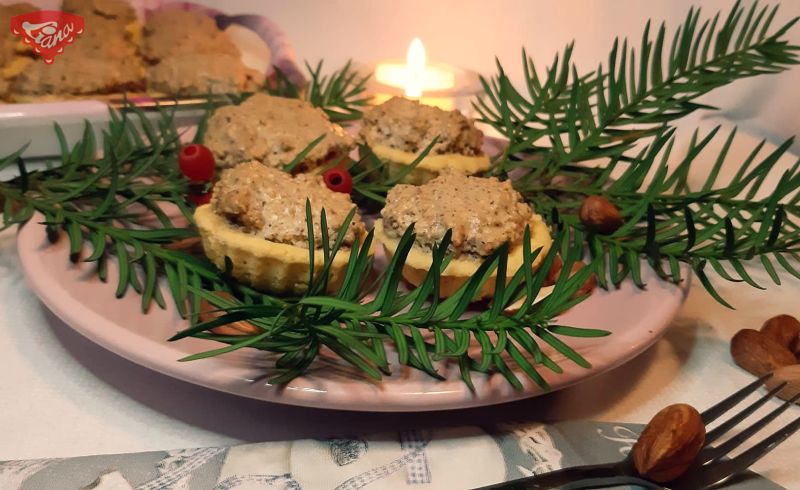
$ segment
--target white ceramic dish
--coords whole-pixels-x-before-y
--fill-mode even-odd
[[[170,343],[165,340],[186,326],[171,306],[166,310],[154,308],[145,316],[140,309],[140,298],[132,292],[122,299],[114,299],[116,268],[109,262],[109,284],[101,283],[93,273],[93,266],[82,263],[73,265],[68,262],[68,246],[66,238],[51,246],[45,238],[44,227],[33,221],[22,228],[18,236],[18,251],[28,283],[44,304],[67,324],[89,339],[129,360],[167,375],[217,390],[271,402],[336,409],[371,411],[425,411],[489,405],[540,395],[543,391],[527,379],[523,391],[514,391],[501,375],[474,375],[476,392],[472,394],[460,380],[456,367],[444,369],[447,381],[436,381],[414,370],[397,368],[394,375],[378,383],[357,376],[346,366],[332,358],[322,358],[312,368],[309,374],[282,388],[267,383],[264,369],[268,362],[264,353],[245,349],[219,357],[184,363],[176,361],[190,354],[218,347],[218,343],[197,339],[187,339]],[[643,275],[649,286],[643,291],[626,281],[619,290],[595,292],[588,300],[559,318],[561,324],[605,329],[612,332],[611,337],[592,339],[570,339],[570,344],[592,363],[592,369],[583,369],[557,354],[553,357],[565,370],[560,375],[541,369],[553,391],[588,379],[622,364],[644,351],[660,337],[675,316],[685,297],[686,288],[664,283],[649,271]]]
[[[53,123],[58,123],[62,128],[70,146],[81,138],[86,120],[93,125],[96,137],[100,138],[110,119],[106,102],[99,100],[76,100],[72,101],[16,104],[0,104],[0,155],[4,156],[15,152],[25,143],[29,144],[23,156],[27,158],[43,158],[60,155],[60,148],[53,131]],[[261,71],[269,75],[273,73],[273,66],[277,66],[293,80],[302,80],[303,76],[297,64],[294,52],[286,36],[277,24],[262,16],[252,15],[227,15],[217,10],[187,2],[175,2],[159,0],[129,0],[141,17],[146,18],[148,12],[162,7],[177,8],[199,11],[215,18],[219,27],[227,32],[242,54],[242,62],[250,68]],[[176,124],[181,127],[193,125],[202,115],[204,111],[194,108],[177,111]],[[154,119],[158,118],[158,113],[152,113]]]

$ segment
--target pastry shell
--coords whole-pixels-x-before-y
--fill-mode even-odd
[[[452,259],[440,277],[440,297],[444,298],[452,295],[472,276],[481,264],[483,260],[477,258],[463,257]],[[424,280],[432,262],[432,256],[430,252],[418,246],[414,245],[409,253],[402,272],[403,278],[415,286],[419,286]],[[543,249],[532,263],[535,271],[546,255],[550,248],[552,241],[548,228],[539,215],[534,214],[530,222],[531,244],[531,250]],[[383,246],[389,261],[394,254],[399,244],[399,238],[393,238],[386,235],[383,226],[383,220],[377,220],[374,225],[375,237]],[[519,244],[509,251],[507,270],[509,280],[523,264],[523,245]],[[489,298],[493,295],[496,283],[496,270],[476,295],[473,301]]]
[[[488,170],[490,166],[490,161],[487,155],[470,156],[458,154],[441,154],[433,155],[429,154],[408,174],[400,182],[408,184],[421,185],[431,180],[447,169],[455,170],[468,175],[474,175]],[[396,149],[383,145],[373,145],[370,149],[381,161],[385,162],[390,177],[396,176],[417,159],[417,154]]]
[[[202,242],[205,254],[218,268],[224,269],[226,255],[233,263],[232,277],[259,290],[276,294],[298,294],[307,290],[310,270],[308,248],[270,241],[239,230],[223,217],[213,212],[208,203],[195,209],[194,217]],[[342,283],[350,254],[350,249],[342,247],[337,254],[329,271],[328,292],[335,292]],[[315,271],[321,271],[323,264],[323,251],[318,249],[314,256]]]

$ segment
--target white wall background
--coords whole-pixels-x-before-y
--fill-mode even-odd
[[[577,41],[573,59],[581,70],[594,69],[600,61],[606,60],[615,36],[628,37],[638,47],[643,28],[648,18],[656,23],[666,22],[669,40],[676,27],[682,23],[690,6],[700,5],[706,18],[721,10],[727,13],[734,0],[463,0],[192,0],[231,13],[257,13],[265,15],[283,27],[294,46],[300,60],[316,61],[323,58],[330,68],[339,67],[349,59],[366,62],[389,58],[403,58],[411,38],[418,36],[425,42],[430,60],[446,62],[475,70],[483,74],[493,74],[495,55],[503,62],[509,76],[517,82],[522,80],[520,50],[524,46],[542,68],[571,40]],[[800,117],[797,93],[800,83],[800,67],[776,76],[765,76],[742,81],[708,95],[703,102],[725,109],[718,115],[734,120],[746,132],[778,142],[800,133]],[[800,0],[767,0],[769,4],[782,3],[774,25],[781,25],[800,14]],[[56,8],[60,0],[27,0],[46,8]],[[800,45],[800,23],[787,36],[793,43]],[[128,0],[146,7],[171,0]],[[21,0],[0,0],[1,4]],[[752,1],[743,0],[748,8]]]
[[[734,3],[729,0],[497,0],[491,2],[478,0],[294,0],[194,0],[231,13],[258,12],[279,23],[288,34],[300,59],[314,61],[323,58],[330,67],[338,67],[349,59],[365,62],[388,58],[402,58],[411,39],[417,35],[425,42],[431,60],[443,61],[476,70],[484,74],[494,73],[494,56],[500,57],[513,80],[522,80],[520,50],[524,45],[537,62],[544,65],[571,40],[576,40],[574,59],[580,68],[588,70],[607,58],[614,36],[629,37],[638,47],[645,22],[649,17],[655,22],[665,21],[670,34],[683,20],[691,5],[702,5],[704,15],[711,16],[718,10],[727,11]],[[726,115],[750,132],[777,141],[800,133],[797,92],[800,85],[800,67],[783,74],[743,81],[714,93],[705,99],[706,103],[725,108]],[[800,0],[784,0],[775,22],[776,26],[800,14]],[[800,45],[800,23],[790,33],[790,40]]]

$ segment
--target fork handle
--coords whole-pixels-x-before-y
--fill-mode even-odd
[[[566,485],[570,484],[568,488],[598,488],[596,480],[622,477],[626,477],[618,463],[591,465],[571,467],[519,479],[479,488],[478,490],[542,490],[558,488],[565,488]]]

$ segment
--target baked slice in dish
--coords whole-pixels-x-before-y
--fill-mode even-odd
[[[363,141],[388,167],[390,176],[404,171],[436,137],[437,142],[425,158],[402,181],[406,183],[423,184],[448,169],[467,175],[478,174],[488,169],[490,164],[489,157],[482,152],[483,133],[475,127],[472,121],[456,110],[450,112],[401,97],[395,97],[366,111],[363,118],[360,136]]]
[[[416,238],[403,270],[403,277],[415,286],[422,283],[432,263],[432,247],[441,241],[448,229],[452,230],[452,240],[449,252],[454,256],[441,275],[440,294],[443,298],[452,295],[474,274],[484,259],[505,243],[509,243],[508,272],[509,279],[523,264],[523,239],[525,228],[530,227],[531,250],[542,249],[532,265],[537,268],[551,246],[551,237],[547,226],[514,189],[509,181],[469,176],[451,170],[420,186],[398,184],[388,194],[380,219],[375,222],[375,237],[384,247],[388,256],[393,256],[406,229],[413,224]],[[495,289],[496,272],[477,294],[474,300],[490,297]]]
[[[323,111],[302,100],[270,96],[259,92],[238,105],[219,108],[209,119],[204,143],[214,154],[218,167],[230,167],[247,162],[255,161],[272,168],[280,169],[294,160],[295,156],[320,136],[325,136],[306,156],[304,161],[294,170],[302,171],[316,168],[349,153],[356,146],[353,138],[340,126],[331,122]]]
[[[238,280],[260,290],[277,294],[300,293],[307,290],[310,272],[306,212],[306,200],[311,203],[315,247],[319,249],[315,255],[315,271],[319,272],[323,265],[321,215],[323,207],[326,213],[328,238],[332,244],[354,206],[348,194],[334,192],[328,189],[318,175],[302,174],[293,176],[282,171],[266,167],[257,162],[251,162],[224,171],[215,186],[211,203],[196,208],[195,219],[207,257],[223,270],[226,256],[234,265],[231,273]],[[356,213],[349,224],[341,247],[334,260],[330,271],[328,287],[330,291],[335,291],[341,283],[352,247],[357,240],[362,244],[366,234],[361,217]]]
[[[264,76],[245,66],[242,61],[240,51],[225,31],[220,30],[213,19],[203,13],[171,7],[167,7],[150,14],[145,25],[141,50],[147,65],[147,88],[149,93],[176,96],[196,96],[211,93],[235,93],[247,90],[252,92],[263,83]]]
[[[212,53],[197,53],[193,54],[171,56],[152,66],[147,68],[147,87],[149,93],[177,96],[194,96],[212,93],[236,93],[246,90],[255,90],[263,81],[263,76],[257,74],[243,65],[240,58],[226,54]]]
[[[20,39],[5,32],[0,38],[0,100],[7,99],[14,78],[24,71],[33,60],[31,49]],[[5,29],[9,29],[11,17],[39,10],[29,3],[13,3],[0,6],[0,25]]]
[[[144,67],[138,54],[136,44],[140,36],[141,26],[134,11],[128,3],[121,0],[65,0],[62,9],[83,16],[86,28],[73,44],[67,46],[51,66],[31,57],[23,66],[18,58],[16,67],[3,75],[10,81],[8,99],[17,102],[37,102],[92,95],[141,91],[144,87]]]
[[[191,11],[176,7],[168,6],[150,13],[145,24],[141,50],[146,61],[153,64],[158,63],[172,56],[202,53],[226,54],[231,56],[240,57],[239,50],[227,34],[220,30],[213,18],[201,12]]]

